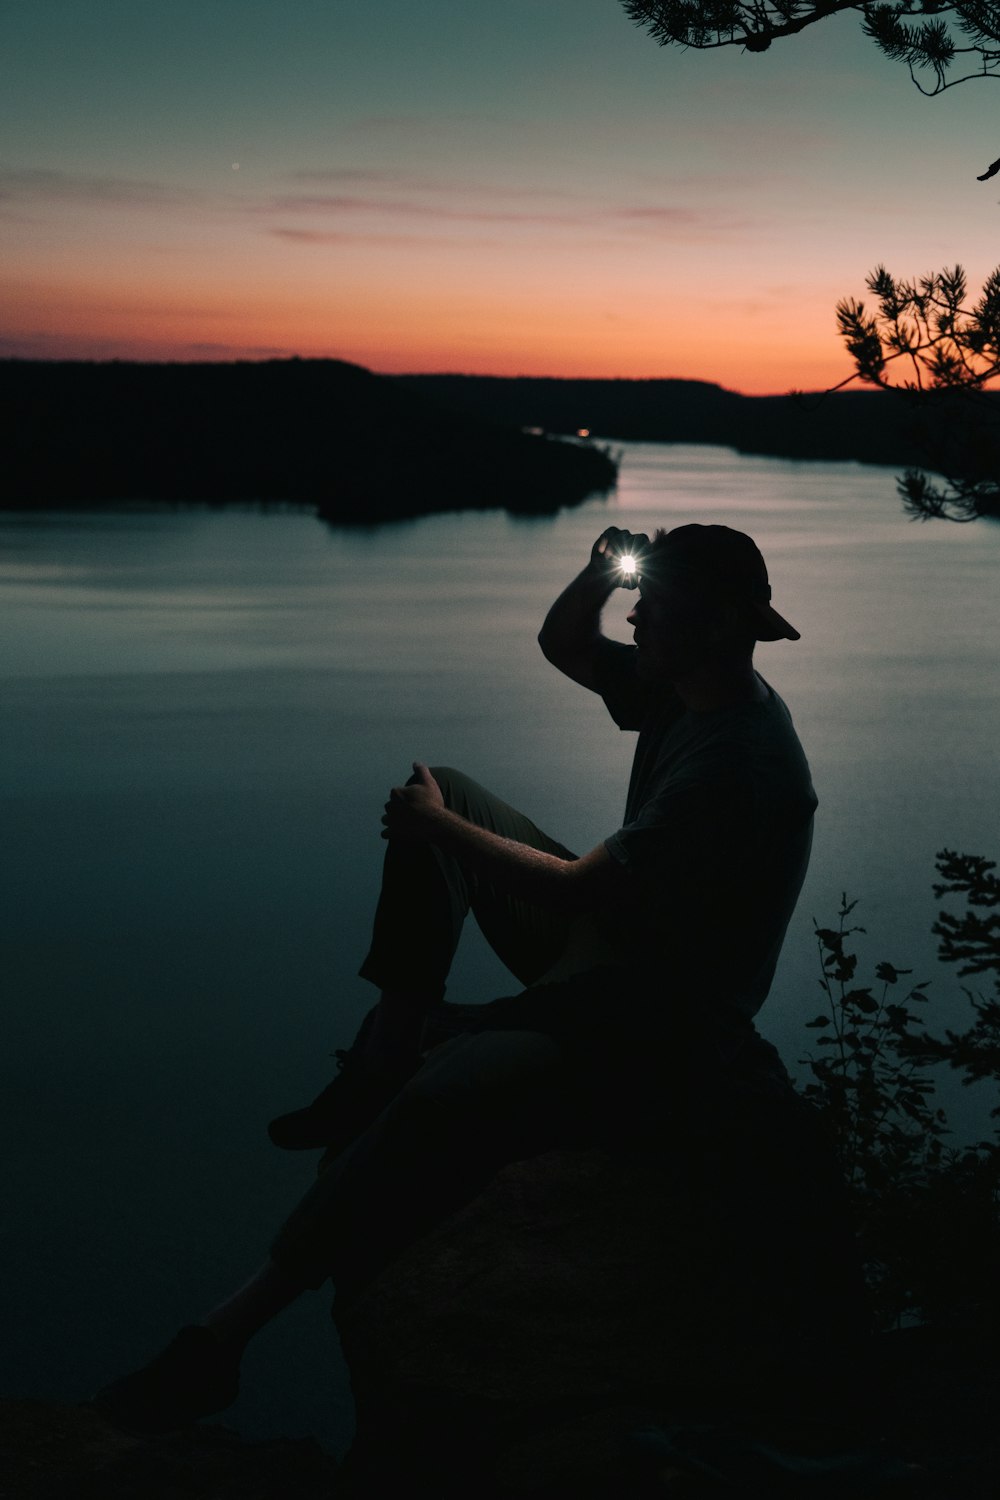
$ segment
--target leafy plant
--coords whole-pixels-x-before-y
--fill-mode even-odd
[[[936,898],[955,893],[966,897],[966,909],[958,916],[943,910],[932,930],[940,938],[939,955],[944,961],[959,964],[959,976],[994,974],[994,997],[964,990],[976,1016],[972,1026],[965,1033],[946,1032],[945,1051],[937,1054],[933,1049],[926,1055],[946,1061],[963,1073],[966,1085],[988,1078],[1000,1081],[1000,878],[993,874],[996,864],[982,857],[945,850],[938,855],[937,870],[944,880],[933,887]],[[993,1119],[1000,1117],[1000,1103],[991,1111]],[[995,908],[989,916],[979,914]]]
[[[859,984],[852,938],[866,930],[849,922],[857,903],[842,897],[837,928],[816,928],[825,1007],[806,1025],[818,1033],[817,1050],[802,1060],[810,1075],[802,1093],[822,1112],[836,1144],[853,1204],[877,1320],[885,1327],[913,1318],[955,1324],[1000,1315],[997,1269],[1000,1250],[1000,1139],[952,1147],[946,1112],[936,1104],[932,1069],[944,1062],[964,1073],[964,1083],[1000,1078],[1000,911],[981,916],[981,910],[1000,907],[1000,883],[986,858],[943,850],[937,857],[936,897],[959,894],[967,901],[963,912],[942,911],[933,929],[941,939],[941,959],[960,964],[959,974],[996,973],[996,997],[967,994],[975,1014],[970,1029],[936,1037],[920,1025],[920,1007],[928,1005],[927,981],[899,989],[909,972],[883,960],[875,966],[875,984]]]
[[[858,902],[842,897],[837,929],[815,927],[827,1008],[806,1024],[809,1029],[823,1030],[817,1045],[828,1050],[807,1060],[813,1079],[804,1090],[806,1097],[821,1105],[833,1131],[849,1184],[867,1188],[883,1187],[889,1173],[922,1168],[941,1157],[940,1139],[946,1131],[945,1113],[929,1104],[935,1085],[902,1043],[915,1032],[916,1015],[911,1006],[927,1003],[926,981],[911,987],[903,997],[895,998],[896,985],[911,972],[880,961],[874,973],[879,990],[856,983],[857,956],[847,949],[849,938],[867,929],[846,924]]]

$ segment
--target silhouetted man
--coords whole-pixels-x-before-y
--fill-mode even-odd
[[[725,527],[689,525],[645,539],[611,527],[595,543],[589,563],[553,604],[538,639],[549,662],[601,697],[620,728],[639,731],[623,826],[580,858],[460,772],[416,764],[410,783],[392,790],[382,819],[388,847],[371,948],[360,971],[381,993],[335,1081],[309,1106],[271,1122],[272,1140],[288,1149],[326,1147],[328,1166],[279,1232],[268,1261],[243,1289],[179,1336],[151,1365],[102,1392],[101,1404],[121,1421],[152,1431],[219,1410],[235,1397],[240,1354],[251,1336],[302,1291],[331,1279],[341,1289],[358,1286],[402,1246],[476,1191],[505,1163],[549,1148],[649,1132],[652,1117],[695,1100],[702,1113],[719,1113],[735,1079],[754,1078],[754,1088],[787,1088],[787,1074],[752,1024],[767,991],[807,866],[815,799],[806,760],[783,702],[753,668],[755,641],[799,638],[772,606],[764,561],[750,537]],[[474,1008],[444,1005],[445,980],[468,911],[523,988],[518,994]],[[616,586],[639,582],[632,646],[610,641],[600,631],[601,610]]]

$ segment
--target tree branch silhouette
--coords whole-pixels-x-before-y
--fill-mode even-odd
[[[865,33],[884,56],[907,67],[911,80],[921,93],[931,98],[959,84],[1000,77],[1000,4],[995,0],[873,0],[860,4],[853,0],[620,0],[627,15],[661,46],[676,45],[702,50],[733,46],[752,53],[765,52],[774,43],[843,12],[855,12]],[[949,72],[954,63],[975,57],[979,67],[953,78]],[[988,180],[1000,167],[996,163],[977,180]]]
[[[943,483],[932,480],[924,469],[910,469],[898,480],[905,510],[918,520],[934,517],[964,522],[1000,513],[1000,406],[997,395],[986,388],[1000,375],[1000,266],[990,274],[977,301],[967,306],[967,278],[960,264],[910,281],[897,279],[880,264],[865,280],[877,300],[876,310],[870,313],[864,302],[848,297],[837,304],[839,332],[855,365],[854,373],[841,386],[856,378],[912,401],[921,423],[920,439],[927,456],[926,468],[943,477]]]

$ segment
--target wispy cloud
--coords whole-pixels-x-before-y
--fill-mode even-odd
[[[281,237],[317,244],[319,235],[329,233],[321,221],[333,218],[353,226],[351,234],[366,232],[385,244],[399,221],[460,227],[480,225],[499,232],[503,228],[627,236],[677,238],[745,231],[748,220],[734,216],[728,200],[692,203],[692,190],[701,186],[695,177],[672,182],[633,174],[631,180],[617,184],[617,191],[578,189],[425,174],[378,166],[337,165],[286,172],[282,178],[293,190],[278,192],[260,211],[300,221],[298,235],[281,226]]]
[[[286,179],[293,182],[346,182],[382,185],[389,184],[398,186],[414,180],[404,173],[368,168],[331,167],[331,168],[293,170],[281,175]]]
[[[69,333],[44,330],[28,330],[18,334],[0,334],[0,358],[42,360],[58,360],[165,359],[194,362],[239,359],[288,358],[300,351],[290,345],[246,345],[224,341],[198,341],[176,342],[170,337],[161,340],[137,335],[108,336],[95,333]]]
[[[656,224],[702,224],[709,216],[703,211],[684,207],[639,205],[612,210],[612,216],[616,216],[625,222],[634,222]]]
[[[465,197],[469,196],[530,201],[540,199],[550,202],[580,203],[586,201],[579,193],[539,186],[530,186],[492,181],[479,178],[459,178],[448,176],[426,176],[404,171],[349,167],[329,167],[285,172],[281,180],[296,183],[335,185],[347,184],[357,189],[371,188],[377,191],[387,188],[406,192]]]
[[[506,123],[501,117],[471,112],[456,112],[431,113],[387,113],[361,116],[343,127],[346,134],[375,135],[402,135],[408,140],[418,136],[452,136],[456,129],[486,126]]]
[[[157,207],[174,208],[204,201],[204,196],[194,191],[154,181],[113,176],[77,174],[50,169],[9,169],[0,169],[0,203],[83,202],[130,207]]]
[[[270,206],[280,212],[310,215],[349,215],[372,214],[381,216],[426,219],[458,223],[575,225],[582,221],[579,211],[552,211],[544,209],[513,209],[474,205],[462,207],[452,203],[434,203],[423,201],[421,197],[399,198],[344,194],[293,194],[276,197]]]
[[[147,179],[81,174],[42,168],[0,169],[0,216],[29,218],[43,206],[83,206],[95,211],[132,210],[155,215],[257,225],[263,233],[293,244],[450,245],[474,247],[497,243],[504,232],[567,235],[616,240],[659,238],[670,242],[745,233],[750,225],[720,206],[696,207],[684,202],[683,191],[672,202],[664,189],[626,201],[529,186],[428,178],[422,175],[367,167],[340,166],[285,173],[277,181],[313,188],[332,187],[341,191],[205,191]],[[490,232],[488,239],[474,239],[462,231],[478,229]]]
[[[286,359],[297,351],[290,346],[252,345],[246,346],[223,342],[187,342],[179,346],[179,352],[197,359],[245,358],[250,359],[275,358]]]
[[[347,230],[323,230],[278,226],[268,230],[272,236],[294,243],[312,245],[405,248],[486,248],[499,245],[502,241],[483,237],[430,235],[429,234],[354,232]]]
[[[717,208],[697,208],[680,203],[649,202],[619,203],[535,191],[524,195],[513,189],[500,194],[485,185],[427,184],[393,180],[392,187],[410,188],[410,192],[380,192],[381,183],[374,176],[369,180],[370,191],[333,193],[294,193],[277,195],[261,210],[308,220],[338,218],[351,222],[379,220],[436,223],[444,225],[550,229],[593,232],[632,232],[670,237],[726,233],[747,229],[747,222]],[[282,237],[316,243],[316,235],[330,232],[303,225],[298,235],[282,226]]]

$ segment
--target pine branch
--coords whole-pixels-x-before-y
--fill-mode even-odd
[[[748,52],[764,52],[775,42],[798,33],[843,11],[858,13],[864,32],[887,58],[907,66],[916,88],[929,97],[976,78],[1000,76],[1000,6],[992,0],[959,0],[956,4],[937,0],[619,0],[629,18],[648,33],[659,46],[676,45],[701,49],[737,46]],[[977,56],[981,70],[956,78],[948,77],[948,71],[959,56]],[[928,88],[923,75],[933,74],[933,84]]]

